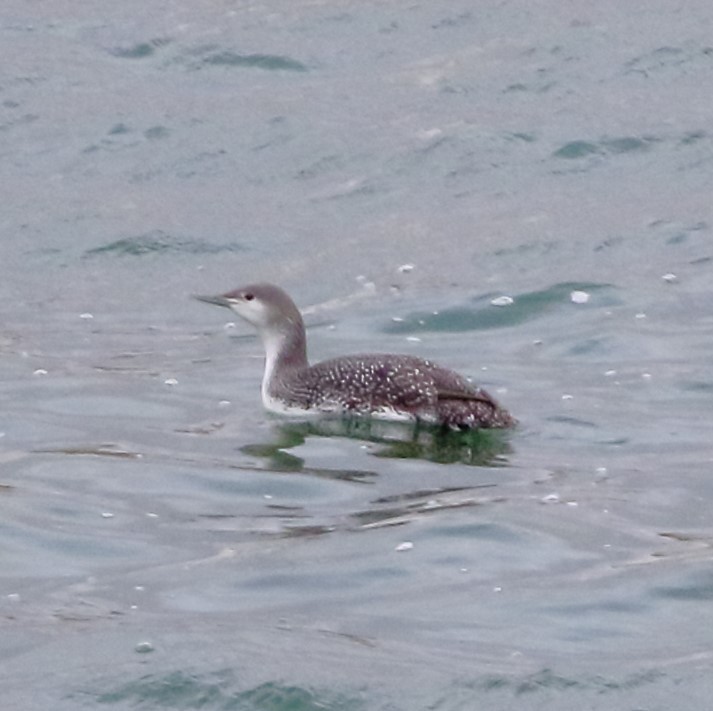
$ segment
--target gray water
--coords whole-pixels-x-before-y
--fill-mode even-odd
[[[0,243],[0,673],[3,708],[226,709],[273,711],[328,709],[705,709],[713,692],[712,348],[713,10],[708,2],[381,3],[351,1],[46,3],[6,0],[0,10],[0,174],[3,192]],[[312,358],[379,349],[427,356],[474,377],[521,419],[514,432],[442,439],[387,425],[285,422],[264,412],[259,401],[262,349],[249,328],[190,298],[190,293],[217,293],[253,280],[277,281],[305,308]]]

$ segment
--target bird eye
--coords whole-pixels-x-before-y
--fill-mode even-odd
[[[244,296],[245,300],[250,301],[251,301],[254,299],[254,295],[251,293],[246,293]]]

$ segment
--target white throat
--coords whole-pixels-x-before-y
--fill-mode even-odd
[[[286,338],[285,334],[278,331],[266,329],[260,329],[260,335],[265,351],[265,366],[261,390],[263,404],[269,409],[272,399],[269,394],[270,385],[274,376],[276,365],[280,355],[284,349]]]

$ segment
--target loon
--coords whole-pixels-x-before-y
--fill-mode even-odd
[[[263,405],[268,410],[282,414],[299,415],[329,413],[358,414],[429,423],[452,429],[506,428],[516,425],[516,420],[487,393],[456,372],[419,357],[395,354],[364,354],[341,356],[310,365],[307,358],[305,326],[299,310],[287,293],[275,285],[257,282],[216,296],[195,295],[198,300],[228,308],[256,328],[263,344],[266,356],[261,392]]]

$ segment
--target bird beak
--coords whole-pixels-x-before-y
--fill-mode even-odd
[[[231,302],[227,297],[220,295],[215,296],[205,295],[193,295],[193,298],[203,302],[211,304],[231,308]]]

